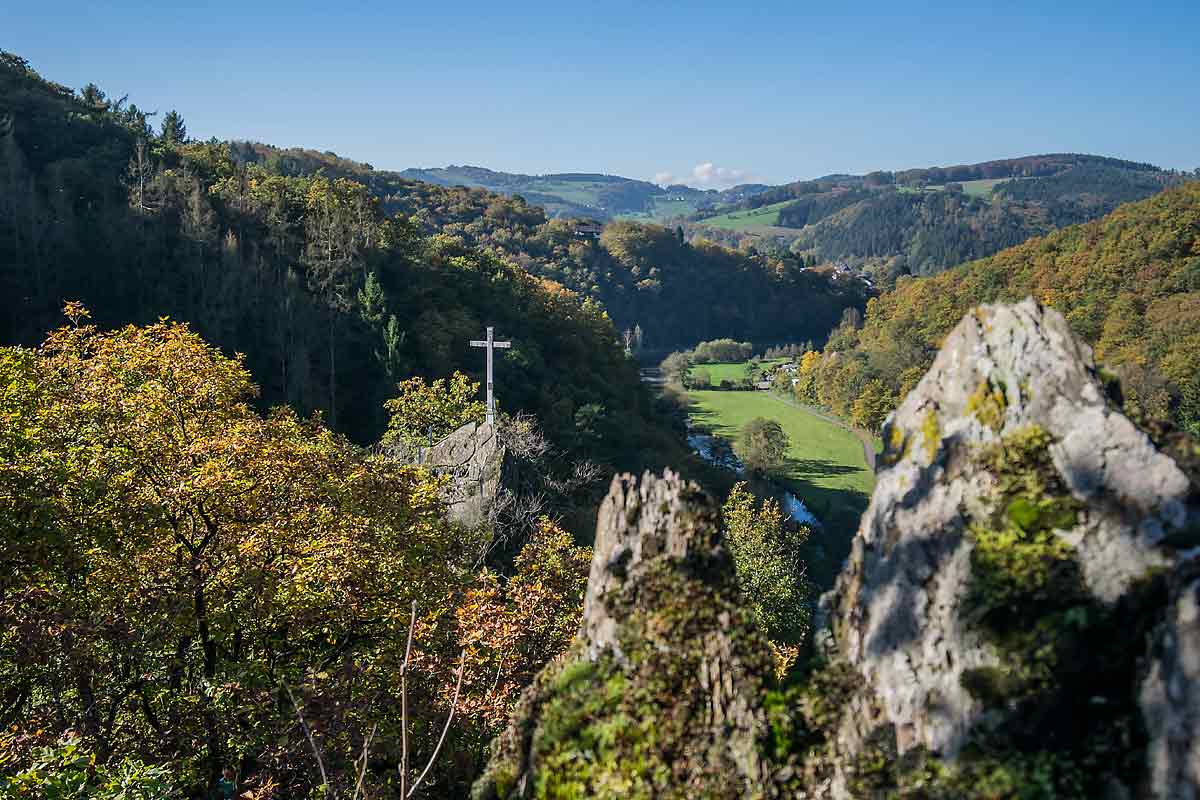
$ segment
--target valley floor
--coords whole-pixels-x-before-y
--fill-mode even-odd
[[[848,550],[849,543],[874,487],[874,471],[868,464],[866,442],[843,424],[781,398],[769,391],[689,391],[689,416],[696,426],[733,442],[744,424],[753,418],[764,417],[778,421],[790,439],[789,462],[779,481],[797,496],[823,524],[823,529],[815,533],[821,550],[820,563],[810,563],[812,577],[819,585],[830,581]]]
[[[855,433],[830,419],[787,401],[768,391],[689,391],[692,404],[690,415],[695,424],[733,442],[744,423],[754,418],[764,417],[778,421],[791,440],[788,469],[782,478],[820,517],[820,491],[848,491],[869,495],[874,485],[873,473],[865,458],[865,449]]]

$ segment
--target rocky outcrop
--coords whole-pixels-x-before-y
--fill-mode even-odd
[[[491,523],[497,506],[501,501],[513,467],[508,452],[493,424],[469,422],[430,447],[406,447],[395,444],[389,452],[392,457],[428,468],[432,473],[449,477],[442,494],[449,520],[468,527],[476,527]]]
[[[835,588],[820,600],[816,654],[805,677],[775,688],[768,650],[738,593],[712,501],[675,477],[616,480],[602,510],[580,637],[564,660],[546,669],[524,696],[475,797],[702,797],[907,798],[935,800],[1014,798],[1197,799],[1200,790],[1200,445],[1182,434],[1133,423],[1120,412],[1119,385],[1103,376],[1060,314],[1028,301],[1014,306],[984,306],[967,315],[948,337],[930,370],[888,421],[876,488]]]
[[[1188,551],[1171,575],[1166,613],[1152,645],[1150,667],[1141,687],[1139,699],[1149,737],[1148,756],[1148,779],[1154,796],[1179,800],[1193,800],[1200,795],[1200,558],[1195,551]]]
[[[1200,772],[1200,608],[1190,550],[1200,517],[1193,478],[1118,410],[1087,346],[1075,339],[1061,315],[1029,301],[1013,306],[984,306],[970,313],[947,338],[932,367],[889,420],[876,489],[835,589],[821,600],[826,658],[850,677],[843,710],[830,724],[815,758],[823,762],[825,780],[813,794],[843,798],[906,793],[912,786],[941,787],[951,796],[1194,797]],[[1008,789],[979,790],[982,775]],[[1026,794],[1038,781],[1059,794]]]
[[[486,774],[475,787],[475,798],[542,797],[753,797],[763,795],[771,779],[760,749],[768,731],[764,702],[773,678],[770,650],[738,595],[732,562],[721,540],[719,509],[699,488],[668,472],[662,478],[618,476],[601,507],[582,626],[574,646],[564,658],[544,670],[522,698],[508,730],[498,739]]]

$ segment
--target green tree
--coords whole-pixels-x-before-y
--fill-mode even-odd
[[[96,754],[85,747],[77,733],[69,733],[53,745],[37,748],[33,753],[28,767],[10,776],[0,776],[0,796],[33,798],[37,800],[65,800],[70,797],[82,800],[154,800],[183,795],[182,788],[170,767],[163,765],[147,765],[137,759],[128,757],[97,765]]]
[[[185,123],[182,116],[175,110],[171,110],[164,117],[161,124],[161,139],[164,143],[173,144],[181,144],[187,141],[187,131]]]
[[[87,107],[93,110],[100,111],[107,110],[109,105],[106,94],[95,84],[90,82],[81,89],[79,94],[81,102]]]
[[[486,409],[485,403],[476,399],[481,385],[460,372],[455,372],[448,380],[443,378],[427,383],[422,377],[415,377],[398,383],[399,395],[385,402],[385,408],[392,414],[383,440],[385,444],[400,443],[411,447],[424,446],[431,435],[437,441],[468,422],[483,420]]]
[[[887,416],[897,405],[897,397],[881,379],[870,379],[853,403],[851,413],[851,422],[855,425],[877,434],[881,429]]]
[[[376,361],[394,382],[398,377],[402,366],[401,348],[406,337],[404,332],[400,331],[399,323],[394,314],[389,314],[387,310],[387,298],[375,272],[369,272],[363,287],[356,293],[360,317],[370,330],[375,341],[372,346],[371,351]]]
[[[744,483],[737,483],[731,492],[723,508],[725,538],[733,557],[740,584],[770,638],[780,645],[794,645],[803,641],[809,628],[811,587],[801,553],[810,533],[809,528],[791,524],[787,521],[774,500],[767,500],[760,504]]]
[[[669,382],[682,384],[691,366],[691,360],[688,354],[683,352],[672,352],[660,363],[660,369],[664,378]]]
[[[790,445],[788,436],[777,421],[757,416],[744,425],[735,444],[735,451],[746,469],[753,473],[760,474],[778,471],[786,464],[787,452]]]

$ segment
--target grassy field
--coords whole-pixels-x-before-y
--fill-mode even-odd
[[[693,406],[691,416],[696,423],[731,441],[735,440],[742,426],[753,418],[764,417],[778,421],[792,442],[789,451],[790,462],[783,478],[807,504],[812,490],[847,491],[868,495],[873,488],[874,479],[865,462],[862,443],[852,432],[786,403],[767,392],[735,391],[714,391],[689,391]],[[810,508],[819,515],[818,508]]]
[[[657,199],[652,200],[653,205],[650,216],[657,219],[688,215],[695,212],[695,205],[689,201],[683,200],[677,200]]]
[[[1000,179],[981,179],[960,182],[965,195],[978,198],[990,198],[993,188],[998,184],[1012,179],[1002,178]],[[944,185],[931,185],[921,188],[905,185],[898,185],[897,190],[902,193],[915,193],[940,191],[944,190]]]
[[[1010,179],[981,179],[979,180],[966,181],[961,184],[965,194],[975,197],[985,198],[990,196],[994,186]]]
[[[810,579],[823,590],[830,587],[849,551],[851,542],[874,485],[874,476],[866,463],[862,443],[851,431],[788,403],[768,392],[742,391],[689,391],[690,417],[697,425],[734,442],[743,424],[757,416],[777,420],[790,438],[789,463],[779,481],[797,496],[823,524],[813,532],[803,554]]]
[[[689,371],[689,375],[693,375],[698,371],[703,370],[708,372],[713,382],[717,384],[722,380],[738,381],[746,377],[745,369],[749,362],[738,362],[734,363],[711,363],[694,365]],[[764,367],[784,363],[789,359],[781,358],[782,359],[763,360],[761,363]]]
[[[605,183],[584,181],[571,181],[542,179],[530,188],[540,193],[550,194],[560,197],[569,202],[585,205],[597,205],[599,201],[599,193],[605,187]]]
[[[699,224],[707,226],[736,230],[743,230],[747,231],[776,226],[779,220],[779,210],[791,202],[790,200],[764,206],[759,208],[741,211],[735,211],[701,220]]]

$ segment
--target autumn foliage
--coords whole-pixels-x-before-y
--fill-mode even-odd
[[[577,546],[569,533],[545,519],[517,557],[513,574],[506,578],[490,570],[481,574],[456,612],[460,641],[465,650],[468,673],[462,701],[463,712],[491,733],[498,732],[508,718],[520,691],[530,683],[541,667],[566,650],[578,630],[591,557],[590,549]]]
[[[823,353],[804,356],[796,391],[802,401],[822,405],[875,430],[887,413],[899,403],[929,366],[944,337],[970,308],[981,303],[1019,301],[1029,296],[1062,312],[1076,333],[1094,346],[1097,360],[1119,379],[1126,410],[1140,418],[1168,418],[1198,434],[1200,428],[1200,183],[1191,183],[1121,208],[1101,220],[1068,228],[929,278],[902,279],[894,290],[870,301],[862,326],[846,321],[834,332]]]
[[[376,788],[394,779],[400,723],[398,676],[412,600],[419,604],[408,704],[414,764],[428,753],[449,705],[446,687],[457,660],[455,606],[475,580],[475,565],[487,543],[444,522],[435,480],[421,470],[371,455],[328,430],[318,418],[304,420],[285,408],[260,416],[249,403],[256,391],[240,358],[229,358],[172,320],[104,332],[86,324],[86,310],[70,305],[71,324],[53,332],[39,349],[0,349],[0,724],[5,732],[0,757],[6,772],[34,764],[40,749],[71,731],[79,750],[103,766],[116,758],[167,765],[183,787],[204,787],[224,764],[232,764],[257,787],[279,786],[279,796],[304,796],[317,782],[313,760],[288,693],[294,694],[326,757],[332,788],[354,781],[353,762],[373,729],[375,758],[386,766],[368,776]],[[554,613],[547,598],[563,587],[532,564],[510,582],[527,587],[544,613]],[[464,735],[452,742],[443,781],[465,757],[467,774],[479,743]],[[524,654],[499,654],[527,674],[557,640],[550,636]],[[509,675],[504,692],[521,681]]]

